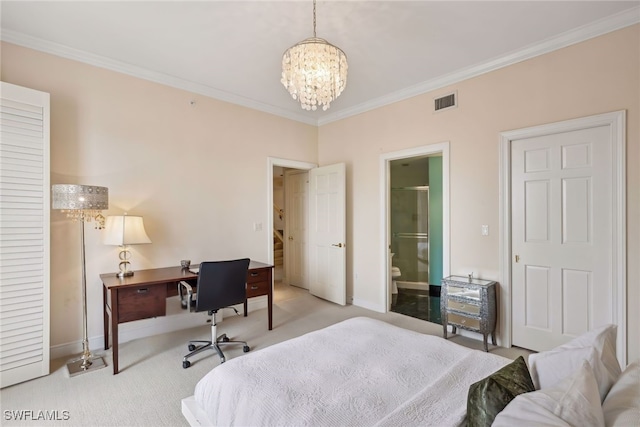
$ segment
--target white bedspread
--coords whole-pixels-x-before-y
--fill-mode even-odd
[[[358,317],[328,327],[230,360],[218,366],[200,380],[195,389],[195,400],[214,424],[222,426],[240,425],[245,426],[451,426],[460,424],[465,418],[468,386],[512,361],[496,355],[466,348],[437,337],[406,330],[374,319]]]

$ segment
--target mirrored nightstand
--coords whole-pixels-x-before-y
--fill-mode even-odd
[[[491,333],[492,344],[496,345],[495,333],[496,321],[496,282],[492,281],[458,276],[450,276],[442,280],[441,301],[441,312],[444,338],[447,338],[447,326],[451,325],[453,334],[459,328],[483,334],[484,351],[488,351],[487,337]]]

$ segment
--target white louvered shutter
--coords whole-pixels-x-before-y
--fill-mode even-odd
[[[0,388],[49,374],[50,314],[50,145],[49,125],[50,119],[49,94],[6,83],[0,81]]]

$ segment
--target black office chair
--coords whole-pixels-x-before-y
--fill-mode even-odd
[[[221,359],[221,363],[225,363],[225,357],[220,346],[230,344],[244,344],[243,351],[248,352],[250,348],[245,341],[231,341],[225,333],[217,337],[216,324],[216,313],[222,308],[231,308],[239,315],[233,305],[244,303],[246,299],[246,281],[250,259],[239,259],[227,261],[205,262],[200,263],[195,295],[195,307],[192,303],[194,295],[193,289],[187,282],[181,281],[178,286],[180,295],[184,295],[181,287],[186,289],[187,294],[185,307],[189,307],[191,311],[199,312],[206,311],[212,316],[212,341],[190,341],[188,345],[190,353],[183,357],[183,369],[191,366],[189,358],[205,350],[214,349]]]

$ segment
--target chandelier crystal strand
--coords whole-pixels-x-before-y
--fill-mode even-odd
[[[281,82],[295,100],[299,100],[302,109],[316,111],[319,105],[325,111],[330,107],[330,103],[342,93],[346,85],[348,66],[346,56],[342,50],[323,39],[316,37],[316,0],[313,1],[313,37],[305,39],[290,48],[284,53],[282,61],[282,75]]]

